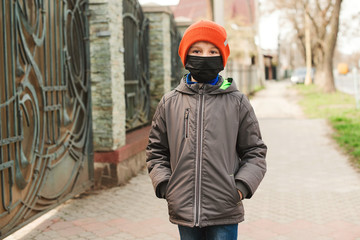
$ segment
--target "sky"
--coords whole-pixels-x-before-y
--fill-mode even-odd
[[[264,49],[271,49],[275,50],[278,46],[279,26],[279,21],[280,15],[276,13],[269,15],[261,15],[259,24],[260,42],[260,46]],[[338,41],[338,46],[341,51],[345,53],[349,54],[355,50],[360,51],[360,34],[356,37],[342,36],[342,34],[339,34]],[[360,0],[343,0],[341,14],[342,18],[341,21],[347,21],[347,17],[360,11]],[[139,0],[140,4],[152,3],[156,3],[160,5],[174,5],[178,4],[179,0]],[[270,0],[259,0],[261,2],[272,1]]]
[[[349,54],[355,49],[355,50],[360,51],[360,33],[358,32],[357,31],[357,36],[344,36],[343,38],[342,34],[338,34],[338,46],[342,51],[343,52]],[[358,0],[343,0],[341,14],[341,22],[352,22],[347,20],[349,20],[349,16],[360,13],[360,1]],[[353,29],[354,30],[359,29],[359,21],[356,22],[358,23],[349,27]]]

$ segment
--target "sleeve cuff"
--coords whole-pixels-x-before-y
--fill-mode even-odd
[[[242,194],[244,200],[248,195],[249,193],[250,192],[248,188],[242,181],[237,180],[235,181],[236,185],[236,187]]]
[[[156,192],[156,196],[159,198],[164,198],[165,200],[165,197],[167,189],[168,181],[163,181],[165,182],[161,182],[157,187]]]

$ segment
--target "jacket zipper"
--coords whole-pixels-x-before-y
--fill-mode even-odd
[[[189,128],[189,113],[190,109],[188,107],[185,111],[185,117],[184,115],[185,121],[185,138],[188,138]]]
[[[204,96],[202,88],[200,88],[199,95],[198,119],[197,126],[198,126],[197,139],[196,171],[195,178],[195,215],[194,213],[195,219],[195,226],[200,226],[201,194],[201,178],[202,160],[202,156],[203,134],[203,128],[204,106],[203,101],[204,103]]]

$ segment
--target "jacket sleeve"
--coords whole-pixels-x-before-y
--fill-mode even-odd
[[[235,179],[238,185],[243,184],[245,188],[249,191],[245,197],[250,199],[254,193],[262,180],[265,174],[266,170],[266,163],[265,159],[267,150],[267,146],[263,142],[261,135],[258,121],[255,115],[254,111],[247,98],[243,96],[240,103],[239,116],[240,125],[239,127],[237,141],[237,151],[240,157],[240,168],[236,174]]]
[[[146,160],[148,172],[152,182],[155,192],[156,196],[160,198],[165,198],[165,192],[166,188],[164,185],[169,179],[171,174],[170,161],[170,155],[167,136],[165,116],[164,109],[164,104],[165,100],[163,96],[163,98],[158,105],[152,121],[152,125],[149,136],[149,142],[146,151]]]

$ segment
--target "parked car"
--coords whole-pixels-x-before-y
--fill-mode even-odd
[[[302,67],[300,68],[296,68],[291,75],[290,81],[295,84],[300,84],[305,82],[306,74],[307,70],[306,67]],[[314,76],[315,70],[313,67],[311,73],[311,77],[313,80]]]

